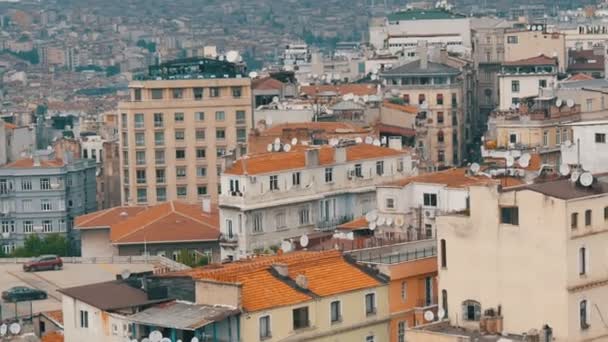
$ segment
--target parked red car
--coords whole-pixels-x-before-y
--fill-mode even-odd
[[[62,269],[63,263],[61,258],[55,255],[42,255],[24,264],[23,265],[23,270],[26,272],[44,270],[57,270]]]

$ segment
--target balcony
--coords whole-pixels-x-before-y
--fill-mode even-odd
[[[323,231],[332,231],[334,230],[340,225],[350,221],[354,219],[352,215],[346,215],[344,216],[338,217],[325,220],[321,220],[316,223],[316,230]]]
[[[226,234],[222,233],[220,236],[219,241],[220,246],[225,247],[236,247],[238,244],[238,239],[237,235],[231,234]]]
[[[426,308],[436,306],[438,305],[438,297],[434,296],[430,297],[424,298],[419,298],[416,303],[416,308]]]

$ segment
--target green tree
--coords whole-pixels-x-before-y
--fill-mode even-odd
[[[43,238],[42,238],[37,235],[31,235],[27,237],[22,247],[19,247],[11,254],[15,257],[33,257],[45,254],[53,254],[61,256],[69,256],[69,241],[64,235],[58,234],[51,234]]]
[[[194,257],[193,253],[192,253],[186,249],[183,249],[179,252],[177,261],[183,264],[191,267],[195,265],[196,263],[195,257]]]

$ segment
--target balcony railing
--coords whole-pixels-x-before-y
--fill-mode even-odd
[[[431,297],[421,298],[420,298],[417,300],[416,307],[422,308],[423,307],[428,307],[433,306],[438,304],[438,297],[434,296]]]
[[[354,219],[352,215],[345,215],[347,216],[342,216],[340,217],[322,220],[318,221],[316,225],[316,229],[322,231],[328,231],[335,230],[338,226],[342,224],[350,221]]]
[[[231,234],[226,234],[222,233],[220,236],[219,241],[221,245],[235,245],[238,243],[238,239],[237,235]]]

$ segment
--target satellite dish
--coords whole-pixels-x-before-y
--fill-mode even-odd
[[[121,278],[124,280],[128,279],[130,277],[131,273],[128,269],[126,269],[121,272]]]
[[[286,240],[281,243],[281,248],[283,251],[284,252],[290,252],[292,249],[292,244],[288,241]]]
[[[10,324],[9,329],[9,330],[13,335],[17,335],[21,332],[21,328],[20,324],[15,322],[15,323]]]
[[[560,175],[564,176],[568,176],[570,173],[570,169],[569,165],[564,163],[565,164],[561,164],[559,168]]]
[[[273,148],[273,144],[268,144],[267,147],[267,152],[272,152]]]
[[[577,181],[580,175],[580,172],[576,170],[572,172],[571,175],[570,179],[573,183]]]
[[[437,312],[437,315],[438,319],[443,319],[445,317],[446,313],[444,309],[443,308],[439,308]]]
[[[562,99],[558,98],[555,103],[555,106],[559,108],[560,107],[564,104],[563,103]]]
[[[370,212],[369,212],[365,214],[365,218],[367,222],[372,222],[374,221],[372,217],[372,213]]]
[[[0,327],[0,336],[2,336],[6,335],[8,330],[8,326],[6,324],[2,324]]]
[[[588,172],[585,172],[581,174],[579,180],[581,184],[582,185],[587,187],[592,185],[593,181],[593,176],[592,174]]]
[[[373,231],[374,230],[377,228],[377,224],[374,222],[370,222],[369,225],[369,229]]]
[[[375,222],[378,218],[377,212],[378,211],[375,210],[371,211],[367,214],[365,215],[369,215],[369,222]]]
[[[283,146],[283,150],[286,152],[289,152],[291,150],[291,146],[290,144],[286,144]]]
[[[574,105],[575,104],[573,99],[567,99],[566,103],[568,107],[572,108]]]
[[[381,146],[381,144],[380,140],[376,139],[373,140],[373,145],[376,146]]]
[[[391,217],[386,217],[386,225],[390,227],[391,225],[392,227],[393,222],[393,218]]]
[[[240,55],[238,51],[234,50],[230,50],[226,55],[226,60],[231,63],[237,62],[239,58]]]
[[[161,342],[172,342],[170,338],[165,337],[161,339]]]
[[[199,339],[197,337],[193,337],[190,342],[199,342]]]
[[[300,246],[305,248],[306,247],[307,247],[309,243],[309,239],[307,235],[305,234],[300,237]]]
[[[335,138],[331,138],[329,141],[329,145],[333,147],[335,147],[337,144],[338,146],[339,140]]]
[[[301,144],[305,146],[308,146],[309,144],[309,142],[307,141],[302,141]]]
[[[161,332],[157,330],[153,330],[149,335],[149,338],[151,342],[159,342],[161,341],[163,337]]]
[[[297,144],[298,140],[297,138],[292,138],[291,142],[292,143],[290,144],[295,146]]]
[[[356,136],[355,141],[357,144],[360,144],[364,141],[363,140],[361,137],[357,137]]]
[[[424,314],[424,319],[429,322],[434,320],[435,316],[433,312],[430,310],[426,310]]]
[[[376,221],[377,225],[383,225],[387,222],[386,221],[385,217],[381,216],[379,216]]]
[[[522,168],[527,168],[529,165],[529,160],[525,159],[522,160],[521,157],[518,161],[519,166]]]
[[[273,148],[275,152],[279,152],[281,149],[281,144],[279,143],[274,143],[273,146]]]
[[[570,147],[572,144],[573,143],[569,140],[565,140],[563,144],[567,147]]]
[[[422,104],[420,104],[420,108],[423,109],[428,109],[428,103],[425,101],[424,100]]]
[[[477,163],[472,163],[470,166],[470,171],[475,174],[477,174],[478,173],[480,169],[480,165]]]
[[[249,73],[249,77],[253,79],[258,77],[258,73],[254,71],[253,71]]]
[[[387,138],[388,137],[384,136],[381,138],[381,142],[383,145],[387,143]]]
[[[275,96],[274,96],[272,100],[273,103],[279,103],[279,97]]]
[[[365,139],[365,143],[368,144],[372,144],[374,140],[371,136],[367,136]]]
[[[276,137],[278,138],[275,138],[274,143],[275,144],[280,144],[281,142],[280,138]]]
[[[150,339],[146,337],[142,339],[141,342],[150,342]]]
[[[396,216],[394,222],[395,220],[395,225],[398,227],[400,227],[404,225],[405,221],[403,217],[404,216],[398,215],[400,216]]]
[[[514,163],[514,159],[513,156],[509,155],[505,158],[506,160],[506,166],[508,167],[512,167]]]

